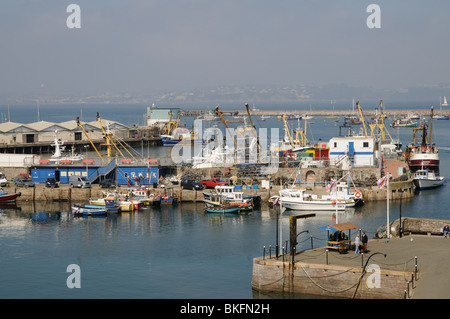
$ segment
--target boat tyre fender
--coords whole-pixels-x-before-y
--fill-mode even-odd
[[[361,197],[361,193],[359,191],[355,193],[355,198],[359,199]]]
[[[17,196],[18,195],[19,198],[21,196],[21,192],[18,192]]]

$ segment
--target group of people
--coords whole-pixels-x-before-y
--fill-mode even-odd
[[[357,234],[354,242],[355,246],[355,254],[359,254],[362,252],[367,252],[368,237],[367,236],[365,233],[366,232],[362,232],[361,236],[361,240],[358,233],[358,236]]]

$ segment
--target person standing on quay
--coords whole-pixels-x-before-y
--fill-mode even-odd
[[[356,234],[355,243],[355,254],[359,254],[360,252],[360,246],[361,242],[359,237],[359,233],[357,236]]]
[[[363,249],[362,249],[365,254],[367,252],[368,238],[366,234],[364,233],[366,232],[362,232],[362,238],[361,240]]]

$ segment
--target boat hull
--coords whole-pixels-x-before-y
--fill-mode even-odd
[[[440,163],[439,159],[433,158],[427,158],[423,157],[425,158],[411,158],[409,162],[409,167],[412,172],[414,172],[421,169],[427,169],[438,172]]]
[[[18,196],[21,196],[18,194],[8,194],[4,195],[0,195],[0,203],[2,203],[15,202]]]
[[[106,215],[107,211],[106,207],[104,207],[97,205],[74,205],[72,208],[72,213],[76,214],[77,215]]]
[[[228,208],[218,207],[214,207],[212,208],[206,208],[205,211],[209,213],[219,213],[223,214],[228,213],[237,214],[240,212],[240,208],[238,207]]]
[[[294,210],[318,211],[333,211],[337,210],[339,211],[346,210],[347,206],[345,202],[325,201],[302,201],[300,200],[296,201],[288,199],[283,199],[282,197],[281,202],[282,207],[287,209]]]
[[[414,179],[414,183],[416,187],[422,190],[423,189],[427,189],[436,188],[444,185],[445,180],[442,176],[441,178],[433,179]]]

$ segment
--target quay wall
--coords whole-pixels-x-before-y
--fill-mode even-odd
[[[102,198],[104,192],[117,190],[115,189],[103,189],[96,185],[91,188],[71,188],[67,185],[61,185],[57,188],[48,188],[40,184],[30,188],[24,187],[16,187],[11,182],[10,185],[2,188],[9,193],[16,193],[20,192],[21,196],[17,198],[17,201],[78,201],[87,201],[91,198]],[[414,196],[412,180],[401,182],[390,182],[390,199],[394,200],[399,199],[398,188],[403,190],[402,199],[411,198]],[[243,187],[242,192],[246,195],[260,195],[262,202],[267,203],[271,196],[278,195],[282,186],[278,185],[272,185],[268,190],[260,187],[248,189]],[[203,191],[197,191],[184,189],[180,189],[178,185],[173,188],[175,194],[180,202],[201,202],[203,199]],[[362,195],[365,201],[373,201],[386,200],[387,192],[386,188],[381,189],[376,187],[361,188]],[[317,188],[308,188],[307,193],[326,194],[322,184]],[[164,188],[150,188],[150,193],[164,193]],[[118,186],[117,191],[120,193],[126,193],[130,190]],[[212,189],[203,190],[207,192],[213,191]]]
[[[402,220],[403,235],[418,234],[422,234],[430,236],[432,235],[436,235],[443,236],[443,227],[450,224],[449,220],[431,219],[423,218],[419,218],[403,217]],[[390,224],[390,230],[393,237],[398,237],[400,233],[400,221],[401,220],[397,219]]]
[[[259,257],[254,259],[253,268],[252,288],[256,290],[265,292],[294,293],[320,296],[330,298],[384,299],[403,299],[408,288],[408,282],[404,279],[411,277],[411,273],[393,270],[381,270],[380,277],[382,281],[379,287],[369,288],[367,284],[370,273],[365,273],[361,279],[362,267],[355,267],[297,262],[293,264],[289,262],[271,259],[267,260]]]

